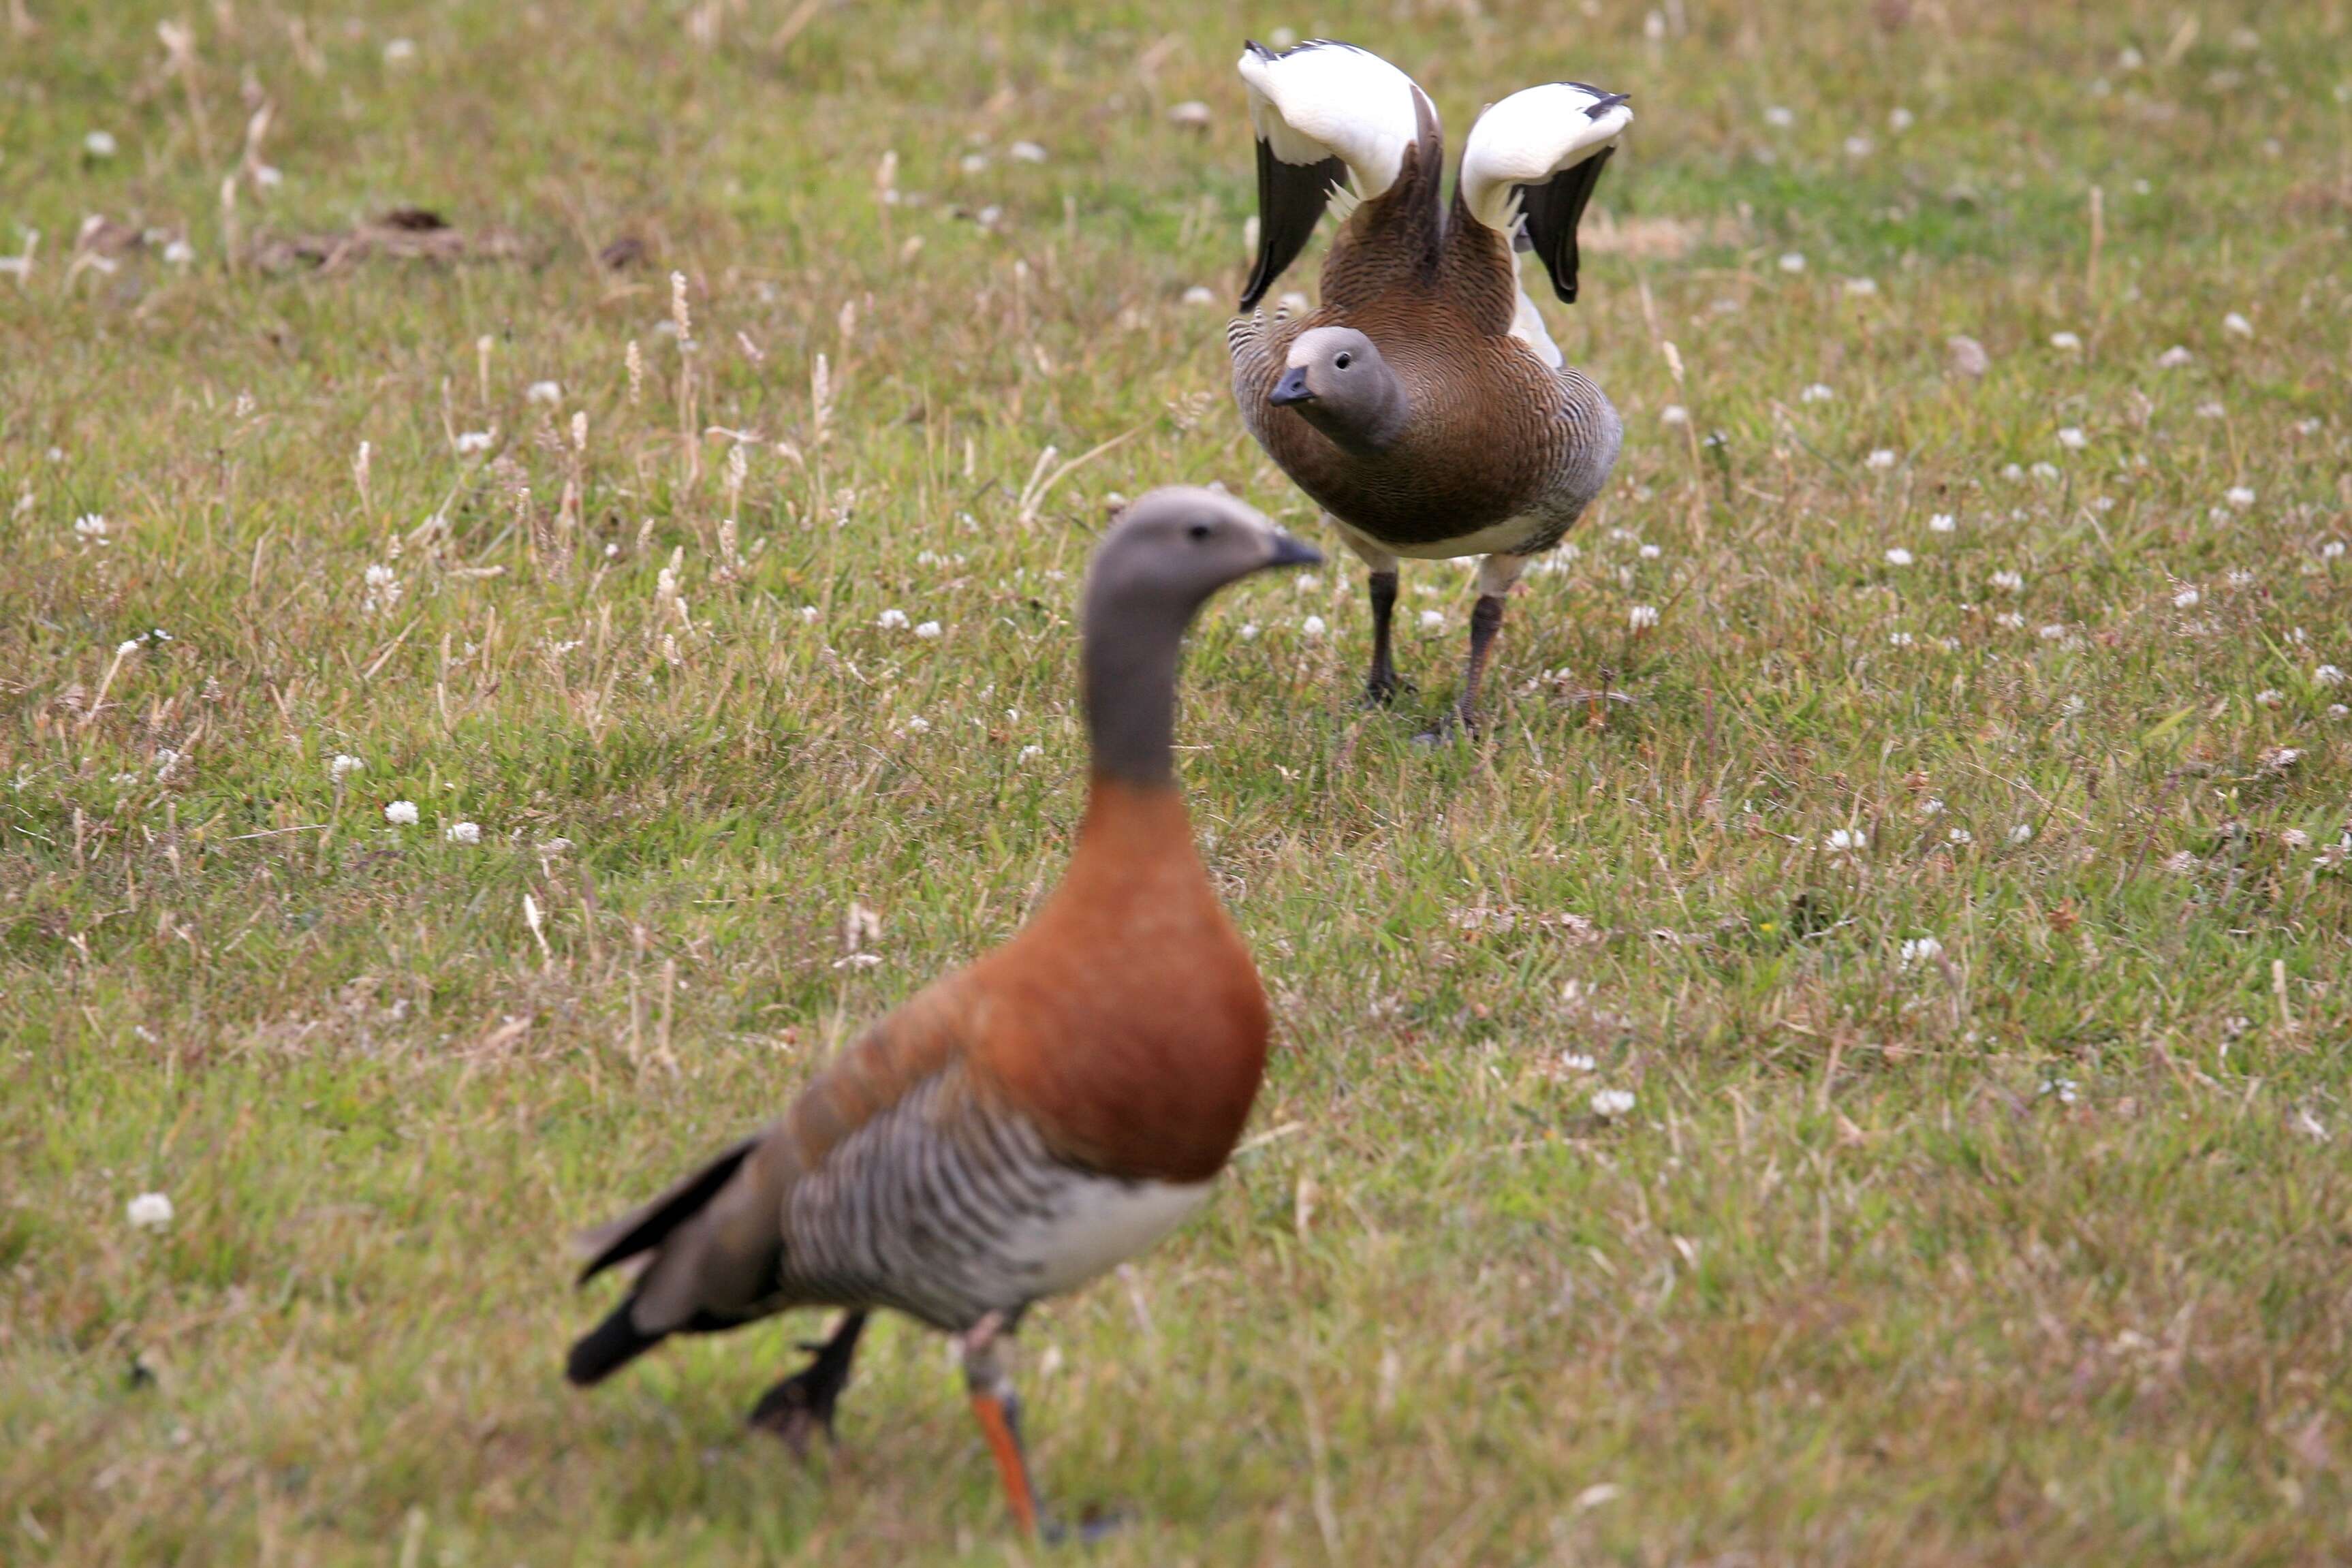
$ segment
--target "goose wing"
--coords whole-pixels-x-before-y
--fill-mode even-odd
[[[1257,159],[1260,227],[1257,256],[1239,306],[1251,310],[1306,245],[1336,189],[1352,181],[1354,199],[1366,200],[1383,195],[1397,182],[1407,150],[1435,131],[1435,112],[1422,89],[1392,64],[1351,45],[1316,39],[1278,53],[1251,41],[1236,65],[1247,89]]]
[[[1524,89],[1494,105],[1475,123],[1465,148],[1459,182],[1463,201],[1475,219],[1536,252],[1550,275],[1557,296],[1568,303],[1577,299],[1578,225],[1605,163],[1633,117],[1624,96],[1579,83],[1561,82]]]

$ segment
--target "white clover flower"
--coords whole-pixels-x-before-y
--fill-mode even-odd
[[[1864,459],[1865,467],[1871,469],[1883,471],[1893,468],[1897,460],[1896,454],[1892,448],[1878,448],[1870,452]]]
[[[2052,347],[2064,353],[2079,353],[2083,347],[2083,341],[2074,331],[2061,330],[2051,334],[2049,341]]]
[[[1941,957],[1944,948],[1939,940],[1931,935],[1905,941],[1901,945],[1899,958],[1901,966],[1907,969],[1916,965],[1930,963]]]
[[[1254,641],[1260,635],[1260,627],[1255,623],[1244,623],[1239,630],[1240,637],[1245,641]]]
[[[1024,140],[1013,142],[1007,149],[1008,156],[1014,161],[1032,163],[1045,163],[1048,158],[1047,149],[1034,142]]]
[[[2307,847],[2311,842],[2310,835],[2300,828],[2289,827],[2280,831],[2279,838],[2282,846],[2289,850],[2298,850]]]
[[[104,517],[95,514],[86,514],[76,519],[73,528],[78,538],[87,542],[105,542],[108,537],[110,525]]]
[[[1948,513],[1934,513],[1929,517],[1927,526],[1931,532],[1941,534],[1948,534],[1956,531],[1957,522],[1954,515]]]
[[[909,620],[904,612],[896,608],[886,608],[877,618],[877,626],[886,630],[904,629],[909,626]]]
[[[416,45],[410,39],[404,37],[395,37],[386,42],[382,52],[383,59],[389,65],[402,65],[412,61],[416,54]]]
[[[1194,285],[1186,289],[1181,297],[1182,303],[1188,306],[1202,307],[1213,305],[1216,301],[1216,295],[1205,286]]]
[[[2352,714],[2352,708],[2343,703],[2335,703],[2330,705],[2326,710],[2328,717],[2335,720],[2341,721]]]
[[[1897,106],[1889,110],[1888,122],[1890,129],[1898,133],[1907,131],[1915,122],[1915,116],[1907,108]]]
[[[1420,628],[1425,633],[1433,633],[1442,630],[1445,624],[1445,617],[1443,612],[1433,609],[1426,609],[1421,612],[1419,618]]]
[[[101,129],[89,131],[85,136],[82,144],[86,154],[94,159],[107,159],[115,156],[119,149],[116,139],[110,132]]]
[[[1860,160],[1870,156],[1875,147],[1871,139],[1865,135],[1854,134],[1844,139],[1842,149],[1849,158]]]
[[[1628,1114],[1636,1104],[1635,1096],[1629,1090],[1605,1089],[1594,1091],[1590,1101],[1591,1110],[1595,1116],[1604,1119],[1612,1119]]]
[[[1689,418],[1688,412],[1682,405],[1668,405],[1660,411],[1660,420],[1665,425],[1678,426],[1687,425]]]
[[[927,640],[939,638],[942,634],[941,624],[935,620],[919,623],[913,629],[917,637]]]
[[[2294,767],[2302,758],[2303,752],[2299,748],[2282,746],[2266,749],[2261,758],[2262,765],[2269,771],[2283,773]]]
[[[2011,482],[2021,482],[2026,478],[2026,472],[2021,465],[2012,462],[2004,466],[2000,471],[2000,478]]]
[[[2196,607],[2201,602],[2201,593],[2198,588],[2190,586],[2180,589],[2174,594],[2172,601],[2177,608],[2187,609]]]
[[[562,397],[562,389],[558,382],[551,380],[541,380],[530,384],[526,390],[527,402],[533,404],[559,405]]]
[[[2037,635],[2044,641],[2058,641],[2065,636],[2066,628],[2063,624],[2053,623],[2044,625],[2037,629]]]
[[[2197,405],[2194,411],[2199,417],[2215,421],[2226,419],[2228,413],[2226,406],[2219,400],[2207,400]]]
[[[1907,548],[1897,546],[1887,549],[1885,552],[1885,558],[1888,564],[1898,567],[1906,567],[1914,563],[1915,557]]]
[[[1016,763],[1025,763],[1045,754],[1042,745],[1033,743],[1023,745],[1016,755]]]
[[[2023,592],[2024,581],[2021,574],[2011,569],[1994,573],[1990,580],[1992,586],[2002,591],[2014,594]]]
[[[2041,1094],[2053,1096],[2063,1105],[2074,1105],[2078,1100],[2078,1087],[2074,1080],[2060,1078],[2042,1082],[2040,1090]]]
[[[447,827],[445,832],[445,839],[450,843],[464,846],[473,846],[480,844],[482,834],[479,825],[470,821],[459,821]]]
[[[253,177],[257,185],[264,189],[276,189],[283,184],[284,178],[282,170],[273,165],[263,163],[255,166]]]
[[[1785,106],[1771,105],[1763,110],[1763,118],[1768,124],[1778,129],[1786,129],[1793,126],[1795,120],[1794,112]]]
[[[2252,506],[2256,499],[2256,493],[2252,489],[2243,486],[2234,486],[2225,491],[2224,500],[2231,508],[2242,510]]]
[[[1800,403],[1809,404],[1832,400],[1834,396],[1833,391],[1827,384],[1814,383],[1807,385],[1800,393]]]
[[[1865,276],[1848,279],[1843,285],[1843,291],[1850,296],[1864,297],[1875,296],[1878,292],[1878,286],[1874,279]]]
[[[488,431],[465,431],[457,434],[455,440],[455,450],[460,456],[472,456],[488,451],[493,444],[493,435]]]
[[[174,1218],[174,1207],[169,1196],[159,1192],[147,1192],[135,1196],[126,1206],[126,1216],[131,1226],[140,1230],[160,1230],[169,1226]]]
[[[1564,1070],[1577,1072],[1590,1072],[1595,1070],[1596,1065],[1595,1058],[1588,1054],[1573,1052],[1565,1052],[1558,1059],[1558,1066]]]
[[[2031,842],[2035,836],[2034,829],[2031,824],[2021,823],[2012,827],[2008,836],[2008,842],[2013,846],[2023,846]]]
[[[802,606],[800,616],[804,624],[814,625],[821,617],[821,612],[818,606],[812,605]]]
[[[2029,471],[2035,479],[2046,481],[2054,481],[2061,477],[2061,472],[2055,466],[2042,460],[2032,465]]]
[[[1645,542],[1639,546],[1637,553],[1640,558],[1645,560],[1656,560],[1662,557],[1662,548],[1656,544]]]
[[[2080,427],[2061,427],[2056,434],[2056,438],[2060,445],[2069,450],[2081,450],[2088,445],[2087,436]]]
[[[2315,684],[2324,688],[2334,688],[2343,685],[2347,679],[2345,670],[2331,663],[2323,663],[2313,669],[2311,678]]]
[[[1783,273],[1797,274],[1804,272],[1808,265],[1805,256],[1800,252],[1783,253],[1779,258],[1778,265]]]
[[[1310,615],[1305,618],[1301,626],[1302,634],[1308,639],[1317,639],[1322,637],[1328,630],[1325,621],[1318,616]]]
[[[908,732],[918,734],[929,732],[931,727],[927,720],[919,715],[908,719],[905,728]]]
[[[2250,340],[2254,336],[2254,330],[2249,319],[2242,313],[2232,310],[2224,316],[2222,324],[2224,331],[2229,334]]]
[[[192,243],[184,237],[175,237],[167,243],[163,252],[163,259],[167,265],[183,268],[192,265],[197,257]]]
[[[2266,689],[2257,691],[2253,700],[2257,705],[2265,708],[2277,708],[2284,703],[2284,694],[2276,689]]]
[[[1897,631],[1890,634],[1888,640],[1891,646],[1900,648],[1912,647],[1915,643],[1915,635],[1907,631]]]
[[[1946,837],[1948,844],[1957,847],[1965,847],[1973,843],[1973,835],[1968,829],[1957,826],[1948,830]]]
[[[1996,624],[2007,630],[2022,630],[2026,625],[2024,617],[2016,612],[2001,612],[1995,616]]]
[[[395,800],[383,807],[383,815],[388,824],[397,826],[416,825],[420,821],[419,810],[415,803],[405,800]]]
[[[2347,552],[2347,543],[2342,541],[2328,541],[2321,546],[2319,552],[2321,559],[2330,561],[2343,558]]]
[[[2182,368],[2193,363],[2194,356],[2185,346],[2174,345],[2158,355],[2156,363],[2158,368],[2168,369]]]
[[[338,783],[363,769],[365,765],[362,759],[349,754],[338,753],[331,760],[329,770],[332,779]]]
[[[1924,817],[1932,817],[1942,814],[1946,808],[1946,804],[1940,797],[1929,796],[1922,801],[1919,809],[1919,814]]]
[[[1632,605],[1628,612],[1628,623],[1631,629],[1639,631],[1657,626],[1659,620],[1659,611],[1656,606],[1645,604]]]
[[[1867,834],[1862,830],[1853,828],[1838,828],[1831,832],[1824,840],[1823,847],[1833,853],[1859,852],[1867,847]]]

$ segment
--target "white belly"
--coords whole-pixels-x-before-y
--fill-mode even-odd
[[[1448,540],[1415,544],[1381,542],[1381,547],[1394,554],[1417,559],[1448,559],[1472,555],[1514,552],[1532,537],[1538,537],[1541,531],[1533,520],[1525,516],[1512,518],[1466,535]]]
[[[1101,1177],[1077,1176],[1053,1213],[1021,1223],[1007,1235],[999,1254],[1025,1283],[1024,1295],[1042,1296],[1067,1291],[1147,1249],[1193,1214],[1206,1199],[1212,1184],[1127,1183]]]

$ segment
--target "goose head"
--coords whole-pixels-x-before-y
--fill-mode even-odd
[[[1402,434],[1409,414],[1409,399],[1402,383],[1367,335],[1350,327],[1326,326],[1305,331],[1291,343],[1284,372],[1268,399],[1274,406],[1290,408],[1341,447],[1361,453],[1387,451]]]

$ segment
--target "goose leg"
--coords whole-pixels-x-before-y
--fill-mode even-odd
[[[1494,643],[1503,622],[1507,598],[1524,569],[1528,557],[1496,552],[1483,559],[1478,575],[1479,593],[1471,617],[1468,653],[1462,689],[1455,708],[1426,739],[1438,739],[1456,729],[1476,732],[1480,726],[1477,700],[1480,683]]]
[[[1007,1330],[1003,1314],[992,1312],[960,1338],[958,1343],[971,1402],[996,1464],[1016,1524],[1023,1535],[1035,1537],[1039,1527],[1039,1509],[1019,1430],[1019,1401],[997,1352],[997,1342]]]
[[[847,1384],[857,1342],[867,1317],[864,1311],[846,1312],[826,1342],[801,1347],[814,1353],[811,1363],[797,1373],[779,1383],[763,1395],[747,1419],[750,1426],[781,1437],[798,1458],[805,1458],[814,1435],[820,1431],[831,1441],[835,1405]]]
[[[1386,706],[1400,689],[1412,689],[1412,684],[1397,677],[1392,659],[1392,618],[1399,588],[1398,560],[1394,554],[1326,514],[1326,519],[1368,569],[1368,593],[1372,616],[1373,649],[1363,698],[1368,706]]]

